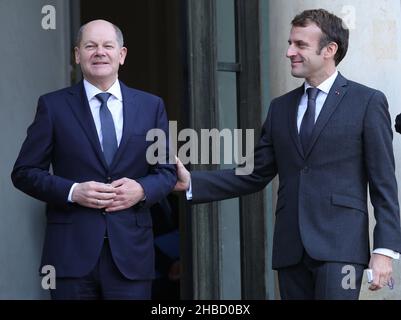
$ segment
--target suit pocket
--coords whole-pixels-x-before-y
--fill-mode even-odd
[[[150,228],[153,226],[152,219],[150,212],[137,212],[135,214],[137,226],[142,227],[146,227]]]
[[[355,209],[365,213],[367,213],[367,206],[366,201],[364,201],[358,198],[346,195],[336,194],[332,194],[332,204],[336,206],[347,207],[345,208]]]

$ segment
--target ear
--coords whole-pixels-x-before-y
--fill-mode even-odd
[[[338,50],[338,46],[337,43],[333,42],[330,42],[325,48],[324,53],[324,57],[327,59],[333,59],[334,61],[335,54],[336,54]]]
[[[120,57],[119,61],[120,65],[124,65],[125,59],[127,55],[127,49],[126,47],[122,47],[120,50]]]
[[[80,48],[76,47],[74,49],[75,60],[76,64],[80,64],[80,56],[79,49]]]

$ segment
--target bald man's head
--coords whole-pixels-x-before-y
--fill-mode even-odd
[[[88,23],[81,28],[78,38],[78,43],[75,49],[75,62],[80,65],[84,78],[95,86],[104,91],[108,90],[113,83],[117,80],[118,76],[119,67],[124,64],[127,53],[127,48],[123,47],[123,42],[121,33],[118,28],[109,22],[102,20],[96,20]]]
[[[76,46],[79,47],[82,41],[84,32],[87,27],[94,28],[98,27],[99,26],[105,27],[105,25],[108,25],[114,29],[116,36],[116,40],[119,46],[122,47],[124,46],[124,40],[122,32],[119,27],[105,20],[104,20],[98,19],[100,20],[94,20],[87,23],[81,26],[78,32],[76,40]]]

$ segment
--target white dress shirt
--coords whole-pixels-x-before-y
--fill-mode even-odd
[[[123,100],[119,80],[118,82],[118,78],[115,82],[106,92],[111,94],[111,95],[107,102],[107,105],[112,115],[116,132],[116,136],[118,145],[119,146],[121,141],[123,129]],[[103,149],[102,142],[102,135],[100,117],[99,112],[101,103],[96,97],[97,94],[105,92],[90,83],[84,79],[83,82],[87,98],[96,128],[100,143],[100,144]],[[70,190],[68,197],[68,201],[72,203],[72,194],[75,187],[79,183],[74,183]]]

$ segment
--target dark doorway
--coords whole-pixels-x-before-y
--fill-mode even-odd
[[[148,0],[144,1],[108,0],[86,0],[80,2],[79,8],[80,14],[80,25],[95,19],[105,19],[119,26],[123,32],[125,45],[128,49],[128,55],[124,65],[120,70],[119,78],[127,85],[159,96],[164,100],[169,120],[178,122],[178,130],[188,127],[189,120],[187,74],[186,14],[186,0]],[[181,298],[192,299],[191,236],[186,234],[187,227],[190,223],[184,214],[180,214],[180,234],[181,242],[180,249],[181,271]],[[181,197],[170,197],[171,207],[182,213],[187,211],[185,200]]]
[[[125,45],[128,49],[128,54],[125,64],[120,70],[120,79],[129,86],[155,94],[163,98],[168,112],[169,120],[176,120],[181,124],[186,119],[180,119],[185,113],[185,90],[184,80],[186,53],[185,35],[183,31],[185,23],[185,14],[182,0],[148,0],[144,1],[104,0],[86,0],[81,2],[81,24],[96,19],[105,19],[120,27],[124,35]]]

